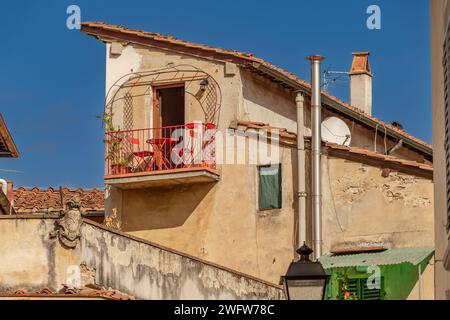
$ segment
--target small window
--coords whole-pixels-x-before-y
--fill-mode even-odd
[[[259,166],[259,209],[260,211],[276,209],[280,209],[282,206],[282,184],[281,165],[274,165],[270,166]]]
[[[347,291],[348,298],[352,300],[382,300],[384,295],[384,279],[385,278],[381,277],[380,282],[380,289],[370,289],[367,284],[368,278],[349,278],[346,286],[346,290],[344,290],[344,284],[341,280],[339,283],[339,295],[338,300],[345,300],[345,291]]]

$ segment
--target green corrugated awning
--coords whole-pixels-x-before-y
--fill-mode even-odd
[[[321,262],[324,269],[341,268],[347,267],[368,266],[392,265],[404,263],[410,263],[413,265],[417,265],[426,260],[428,261],[434,253],[434,248],[430,247],[422,247],[418,248],[400,248],[390,249],[380,252],[343,255],[333,255],[331,254],[322,256],[319,260]]]

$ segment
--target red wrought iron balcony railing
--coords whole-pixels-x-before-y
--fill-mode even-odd
[[[216,129],[215,125],[196,122],[184,125],[155,128],[139,129],[123,131],[111,131],[105,133],[105,176],[130,175],[137,173],[154,173],[164,171],[191,168],[197,168],[202,167],[212,169],[216,169],[215,152],[215,135]]]

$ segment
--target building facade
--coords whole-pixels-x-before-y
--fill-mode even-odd
[[[199,45],[154,33],[133,30],[97,22],[87,22],[82,24],[82,31],[106,43],[106,103],[104,107],[105,143],[106,224],[123,232],[272,283],[277,283],[295,256],[295,250],[303,240],[309,244],[318,241],[326,255],[385,251],[396,248],[431,248],[434,242],[432,164],[432,146],[404,132],[399,124],[388,124],[372,117],[371,84],[372,73],[367,52],[354,53],[350,71],[351,105],[323,91],[322,119],[337,118],[349,128],[350,134],[339,143],[324,143],[321,151],[322,217],[322,234],[316,239],[313,230],[311,187],[311,87],[309,83],[253,55]],[[421,269],[415,268],[424,261],[413,264],[413,270],[419,270],[408,282],[408,289],[396,298],[433,298],[433,271],[427,260]],[[267,152],[260,146],[271,145]],[[256,145],[259,150],[254,154],[252,147]],[[333,292],[328,298],[337,298]]]

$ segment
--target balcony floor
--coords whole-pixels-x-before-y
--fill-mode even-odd
[[[105,184],[116,187],[120,189],[135,189],[161,187],[170,187],[179,185],[200,183],[215,182],[219,181],[220,177],[217,171],[209,168],[201,167],[196,167],[192,168],[188,168],[168,170],[149,172],[133,173],[117,175],[104,176]]]

